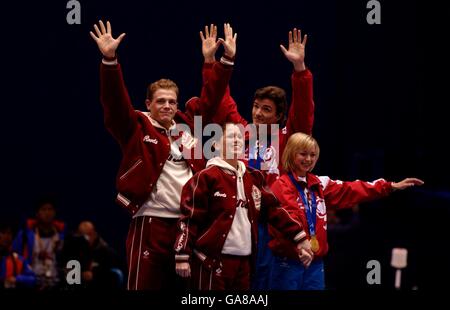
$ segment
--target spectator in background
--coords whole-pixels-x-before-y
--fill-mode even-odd
[[[123,282],[123,274],[119,267],[118,256],[114,249],[110,247],[106,241],[98,234],[93,223],[89,221],[82,221],[78,227],[78,234],[84,237],[88,244],[89,248],[90,259],[88,269],[82,273],[82,281],[87,284],[87,287],[92,288],[118,288],[122,286]]]
[[[30,267],[25,261],[22,256],[19,255],[12,250],[13,232],[11,225],[5,222],[0,223],[0,289],[23,288],[32,288],[35,284],[36,280],[35,276]]]
[[[55,204],[52,199],[44,198],[39,201],[37,205],[37,210],[36,217],[32,219],[28,219],[24,229],[20,230],[16,238],[13,243],[13,250],[24,257],[26,263],[30,265],[37,278],[37,288],[40,290],[55,289],[60,281],[60,274],[57,262],[57,255],[62,248],[62,244],[64,237],[64,223],[55,219],[56,215]]]

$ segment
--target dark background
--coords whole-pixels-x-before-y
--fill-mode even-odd
[[[96,223],[99,231],[123,256],[129,217],[115,202],[115,178],[120,158],[119,147],[104,128],[99,97],[99,73],[100,53],[89,35],[92,25],[100,19],[111,21],[114,35],[128,33],[117,52],[134,107],[144,109],[146,84],[162,77],[171,78],[179,84],[181,103],[200,93],[202,56],[198,32],[207,24],[217,23],[221,34],[223,22],[230,22],[238,35],[237,57],[231,87],[242,114],[249,120],[253,93],[258,87],[277,84],[290,92],[291,64],[283,57],[278,44],[287,45],[287,32],[296,26],[308,35],[306,62],[314,75],[315,118],[314,133],[321,147],[321,157],[315,170],[317,174],[343,180],[384,178],[397,181],[410,176],[421,177],[426,183],[423,187],[397,193],[384,200],[359,206],[360,213],[343,214],[343,224],[330,228],[330,253],[328,259],[327,278],[329,287],[393,288],[394,271],[389,265],[391,248],[400,246],[409,248],[409,266],[404,272],[404,288],[428,288],[441,285],[450,274],[447,227],[450,217],[450,188],[447,144],[449,129],[446,108],[448,101],[448,32],[449,10],[437,1],[381,1],[381,25],[367,25],[367,1],[301,1],[216,2],[196,1],[81,1],[81,25],[67,25],[66,2],[31,1],[5,5],[2,16],[2,75],[1,118],[3,175],[1,216],[20,224],[23,219],[34,214],[33,205],[36,199],[49,193],[57,197],[59,215],[72,231],[80,220],[90,219]],[[372,259],[379,260],[382,266],[382,285],[370,287],[366,282],[366,263]]]

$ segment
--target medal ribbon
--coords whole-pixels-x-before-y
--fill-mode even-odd
[[[305,207],[306,216],[308,224],[310,235],[311,237],[315,236],[316,214],[317,206],[316,199],[315,195],[313,191],[309,190],[309,192],[311,195],[311,207],[310,209],[309,203],[304,191],[291,173],[287,174],[291,180],[292,183],[294,184],[298,191]]]

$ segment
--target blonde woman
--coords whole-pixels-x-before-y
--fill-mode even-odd
[[[314,255],[311,265],[307,268],[299,261],[289,241],[276,231],[271,228],[272,239],[269,245],[276,256],[272,266],[271,288],[285,290],[324,289],[324,272],[322,258],[328,253],[328,248],[326,228],[327,222],[327,207],[340,208],[347,208],[363,202],[377,199],[387,196],[395,190],[401,190],[425,183],[421,180],[416,178],[407,178],[397,183],[379,179],[372,182],[356,181],[348,182],[333,180],[326,176],[316,176],[311,172],[317,162],[320,151],[317,141],[311,136],[301,133],[296,133],[291,136],[288,141],[282,157],[283,167],[287,173],[282,176],[272,185],[272,189],[282,206],[290,213],[296,214],[301,221],[304,230],[307,234],[311,249]]]

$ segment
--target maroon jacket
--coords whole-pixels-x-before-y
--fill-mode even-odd
[[[104,121],[106,127],[118,142],[122,151],[122,158],[116,181],[118,191],[117,202],[134,214],[148,198],[160,175],[165,162],[169,155],[170,149],[169,140],[164,130],[153,126],[146,115],[139,111],[134,110],[124,82],[120,65],[106,65],[102,63],[100,68],[101,96],[101,101],[104,111]],[[176,123],[186,123],[194,134],[193,121],[194,114],[199,113],[203,118],[203,126],[211,122],[213,115],[219,115],[227,109],[220,108],[221,101],[231,76],[232,67],[217,62],[212,69],[211,79],[204,83],[200,98],[194,98],[187,103],[185,113],[178,111],[174,119]],[[202,159],[186,159],[194,173],[206,167],[202,152]]]
[[[235,174],[226,172],[218,166],[209,166],[192,177],[183,188],[181,202],[181,209],[182,215],[178,223],[179,233],[175,243],[176,261],[188,261],[193,251],[201,259],[207,268],[219,266],[221,253],[227,236],[231,228],[237,205],[237,183]],[[248,215],[251,226],[252,244],[252,256],[256,253],[258,230],[258,217],[263,214],[268,217],[269,222],[280,230],[290,240],[297,242],[303,241],[306,235],[298,221],[290,216],[288,212],[279,206],[279,202],[270,190],[265,185],[265,178],[261,171],[248,167],[243,177],[244,189],[248,207]]]

